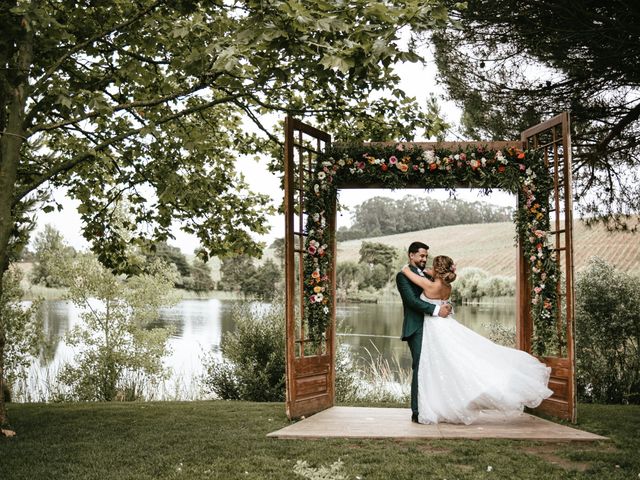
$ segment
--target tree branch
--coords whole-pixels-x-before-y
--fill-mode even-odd
[[[65,53],[35,82],[31,88],[31,92],[36,92],[44,83],[47,79],[51,77],[56,70],[72,55],[93,42],[98,40],[103,37],[128,26],[135,22],[154,9],[160,4],[163,3],[163,0],[157,0],[147,7],[147,8],[140,11],[128,20],[125,21],[101,32],[77,44]]]
[[[147,107],[154,106],[194,93],[206,86],[202,84],[197,84],[190,88],[180,92],[149,100],[134,101],[113,106],[111,111],[112,113],[128,109],[140,107]],[[71,124],[75,124],[85,120],[99,116],[104,115],[104,112],[96,112],[94,111],[72,119],[48,125],[37,125],[32,129],[27,132],[29,136],[41,131],[47,131],[66,126]]]
[[[12,204],[14,206],[27,195],[44,183],[50,180],[59,174],[69,171],[78,165],[94,157],[96,153],[103,150],[112,145],[137,134],[147,125],[141,127],[128,130],[97,145],[89,151],[81,153],[70,159],[57,165],[53,166],[50,170],[34,180],[29,184],[24,186],[16,191]],[[206,103],[188,108],[167,116],[155,121],[155,125],[160,125],[184,116],[201,111],[222,103],[232,102],[243,95],[237,94],[226,97],[216,99]]]
[[[607,136],[596,146],[596,151],[602,153],[606,152],[607,147],[610,142],[618,135],[629,125],[635,121],[640,117],[640,102],[635,107],[628,112],[611,130]]]

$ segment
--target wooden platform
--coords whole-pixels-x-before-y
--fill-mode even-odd
[[[542,441],[599,441],[607,438],[539,418],[525,413],[515,416],[508,416],[494,412],[483,413],[473,425],[457,425],[449,424],[427,425],[417,424],[410,421],[411,409],[395,408],[333,407],[267,435],[269,437],[285,439],[352,438],[383,439],[387,438],[402,439],[482,439],[487,438],[516,439]]]

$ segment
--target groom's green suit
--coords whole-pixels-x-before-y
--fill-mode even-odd
[[[398,290],[402,299],[404,311],[404,317],[402,331],[402,340],[407,341],[412,357],[411,409],[413,415],[418,415],[418,368],[420,359],[423,333],[424,314],[432,315],[435,309],[435,305],[424,301],[419,298],[422,292],[421,288],[413,283],[400,271],[396,277],[396,282]],[[417,274],[421,274],[418,269],[410,264],[410,269]]]

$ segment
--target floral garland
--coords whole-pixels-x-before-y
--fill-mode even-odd
[[[403,148],[402,143],[395,146],[367,146],[331,148],[320,156],[307,187],[305,209],[307,213],[304,269],[305,313],[311,339],[316,343],[322,341],[330,320],[330,304],[333,291],[330,281],[332,232],[328,228],[327,219],[331,217],[338,188],[343,184],[374,185],[391,189],[417,185],[426,189],[441,188],[452,190],[461,185],[488,191],[495,187],[519,194],[521,209],[516,213],[515,220],[518,235],[527,241],[523,242],[523,250],[531,268],[531,303],[534,326],[533,351],[540,356],[550,349],[557,340],[554,328],[558,275],[554,252],[547,239],[549,230],[548,205],[553,183],[545,166],[535,151],[510,148],[492,150],[478,146],[454,151],[442,149]]]

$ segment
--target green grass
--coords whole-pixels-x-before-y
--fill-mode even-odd
[[[580,406],[580,427],[611,438],[610,442],[590,443],[549,443],[499,440],[396,441],[392,440],[282,440],[266,438],[266,434],[287,425],[283,404],[210,401],[204,402],[114,403],[106,404],[9,404],[10,420],[18,435],[13,438],[0,438],[0,476],[1,480],[78,479],[263,479],[303,478],[294,474],[293,469],[298,460],[306,461],[313,467],[329,466],[340,459],[343,463],[342,474],[349,479],[408,479],[419,478],[450,479],[637,479],[640,472],[640,406]]]

